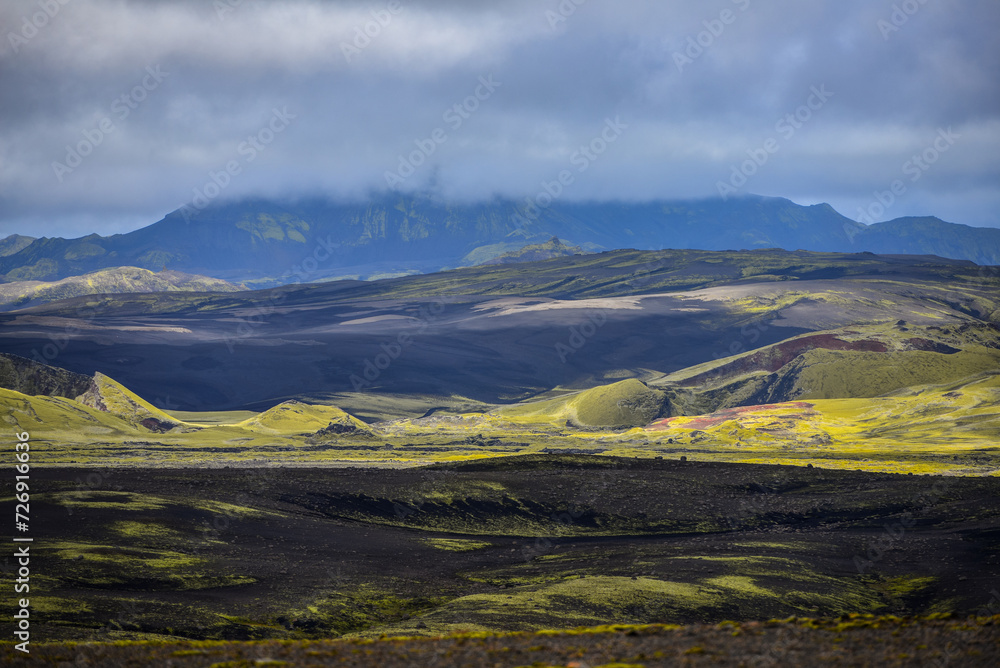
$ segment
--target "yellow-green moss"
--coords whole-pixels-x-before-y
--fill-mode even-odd
[[[492,546],[489,542],[480,541],[469,539],[441,538],[425,538],[420,541],[437,549],[448,551],[459,552],[472,551]]]

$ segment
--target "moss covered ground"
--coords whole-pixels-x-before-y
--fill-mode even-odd
[[[104,468],[85,478],[75,468],[39,468],[32,508],[42,518],[32,548],[33,637],[37,640],[315,639],[335,637],[434,636],[462,631],[505,632],[610,624],[681,624],[850,615],[973,614],[990,604],[990,582],[996,568],[999,485],[994,478],[910,476],[833,470],[568,455],[530,455],[403,469],[204,469]]]
[[[90,466],[108,461],[127,466],[240,466],[265,464],[289,466],[411,466],[437,462],[531,453],[585,453],[636,457],[760,463],[776,463],[881,471],[995,476],[1000,470],[1000,376],[987,373],[940,385],[911,387],[882,397],[795,401],[655,419],[664,393],[631,380],[573,395],[488,412],[403,419],[366,425],[335,407],[294,404],[280,406],[267,413],[225,424],[216,416],[183,415],[187,422],[156,411],[179,426],[165,433],[150,432],[136,422],[150,414],[127,403],[127,419],[59,397],[32,397],[0,389],[0,419],[29,432],[47,464]],[[316,436],[331,424],[344,426]],[[604,424],[587,427],[586,420]]]

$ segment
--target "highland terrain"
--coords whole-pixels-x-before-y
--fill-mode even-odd
[[[993,615],[1000,540],[1000,275],[996,268],[937,257],[770,251],[616,251],[507,262],[372,282],[350,280],[233,292],[177,290],[76,296],[0,313],[0,415],[12,428],[30,432],[37,464],[32,510],[45,520],[36,538],[35,629],[48,640],[287,640],[512,633],[618,624],[600,633],[664,634],[678,624],[696,635],[766,619],[841,619],[822,633],[854,637],[856,657],[874,650],[865,629],[904,620]],[[974,661],[986,651],[980,640],[969,640],[955,651]],[[642,654],[633,641],[616,640],[619,658]],[[212,654],[211,645],[181,646],[174,656]],[[968,627],[969,638],[994,637],[989,625]],[[227,645],[227,650],[259,657],[257,645]],[[796,634],[796,623],[750,633]],[[925,658],[948,656],[932,641]]]

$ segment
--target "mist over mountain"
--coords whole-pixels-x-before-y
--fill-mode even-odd
[[[802,206],[785,199],[751,196],[726,200],[550,202],[541,197],[523,201],[499,198],[479,203],[455,203],[418,195],[380,194],[362,202],[249,200],[176,210],[156,223],[130,233],[103,237],[95,234],[75,239],[41,237],[0,258],[0,272],[6,281],[56,280],[109,267],[133,266],[154,270],[170,269],[264,286],[344,277],[369,278],[435,271],[492,259],[499,254],[555,238],[590,251],[627,248],[654,250],[690,248],[710,250],[777,248],[812,251],[934,255],[984,264],[1000,264],[1000,230],[948,223],[934,217],[904,218],[870,225],[854,222],[826,204]]]

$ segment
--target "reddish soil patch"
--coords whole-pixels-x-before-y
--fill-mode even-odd
[[[720,377],[738,375],[762,370],[774,372],[809,350],[818,349],[873,352],[888,352],[886,345],[880,341],[867,339],[855,341],[844,341],[831,334],[817,334],[779,343],[704,373],[692,377],[679,383],[683,386],[695,386]]]
[[[158,433],[163,433],[169,431],[179,425],[167,421],[163,421],[153,417],[149,417],[141,421],[140,425],[149,430]]]
[[[807,416],[817,414],[812,409],[814,405],[808,402],[798,401],[775,404],[767,404],[737,407],[725,409],[706,415],[697,417],[684,424],[684,428],[697,429],[702,429],[715,426],[740,415],[769,410],[779,410],[799,409],[800,413],[783,414],[784,418],[801,419]],[[663,430],[670,427],[671,422],[681,419],[690,419],[685,416],[678,416],[656,421],[645,428],[652,430]]]

